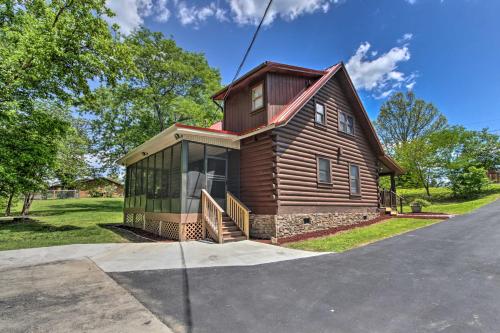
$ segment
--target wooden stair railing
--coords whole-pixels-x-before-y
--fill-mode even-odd
[[[207,230],[213,239],[219,243],[224,243],[222,228],[223,215],[224,211],[210,195],[204,188],[202,191],[202,220],[204,233]]]
[[[230,192],[226,192],[226,200],[227,212],[228,216],[232,219],[237,226],[243,233],[248,240],[249,238],[249,231],[250,209],[245,205],[237,198],[232,194]]]
[[[384,208],[386,207],[394,209],[397,211],[399,205],[400,211],[400,213],[403,213],[403,205],[404,197],[398,195],[393,191],[382,188],[379,191],[379,204],[380,208]]]

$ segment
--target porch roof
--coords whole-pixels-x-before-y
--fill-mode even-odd
[[[232,149],[240,149],[240,142],[241,136],[234,132],[208,128],[201,128],[177,123],[168,128],[163,131],[132,150],[118,160],[117,163],[126,166],[134,163],[148,156],[184,140],[192,141],[224,147]]]

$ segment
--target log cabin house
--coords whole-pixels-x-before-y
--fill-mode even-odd
[[[223,101],[223,120],[207,128],[175,124],[131,151],[118,161],[126,167],[124,223],[176,240],[185,240],[211,238],[219,243],[251,238],[278,239],[341,226],[353,225],[378,217],[381,209],[394,209],[396,205],[394,176],[404,172],[384,151],[343,63],[338,64],[324,70],[316,70],[271,62],[265,62],[236,80],[228,93],[227,87],[212,96],[215,103]],[[379,176],[391,175],[391,189],[379,192]]]

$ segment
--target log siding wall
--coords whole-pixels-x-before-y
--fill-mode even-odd
[[[362,208],[376,208],[378,201],[378,183],[377,160],[376,155],[368,140],[367,136],[359,124],[359,118],[347,100],[344,90],[335,76],[298,112],[286,126],[273,130],[276,137],[277,186],[278,214],[288,214],[318,212],[333,212],[351,210]],[[331,165],[332,185],[317,184],[317,156],[327,157],[331,158]],[[360,167],[360,178],[361,196],[351,196],[349,188],[349,163],[354,163]],[[339,110],[354,116],[354,136],[339,132],[338,119]],[[316,101],[323,104],[326,109],[326,126],[314,123]],[[339,149],[342,153],[339,157]]]
[[[266,109],[267,101],[267,84],[264,76],[255,80],[249,85],[231,92],[226,100],[224,115],[224,130],[239,132],[255,128],[268,122]],[[260,83],[263,83],[264,103],[264,107],[258,110],[253,111],[252,108],[251,89]]]
[[[275,192],[276,185],[275,162],[274,145],[275,147],[274,136],[269,132],[247,138],[242,140],[240,154],[240,193],[241,201],[251,209],[253,214],[276,214],[277,210],[277,204]]]

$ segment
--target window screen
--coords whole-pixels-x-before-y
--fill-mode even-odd
[[[359,168],[357,165],[351,164],[349,173],[350,177],[350,190],[351,194],[358,195],[360,194],[360,185],[359,172]]]
[[[328,159],[322,158],[318,158],[317,163],[318,161],[318,182],[323,183],[331,183],[331,171],[330,160]]]
[[[263,102],[263,84],[260,84],[252,88],[252,111],[262,108],[264,103]]]
[[[323,104],[317,103],[315,105],[315,122],[323,125],[326,123],[325,108]]]
[[[343,112],[340,112],[339,117],[339,130],[345,133],[352,135],[354,135],[354,118],[350,115],[347,114]]]

